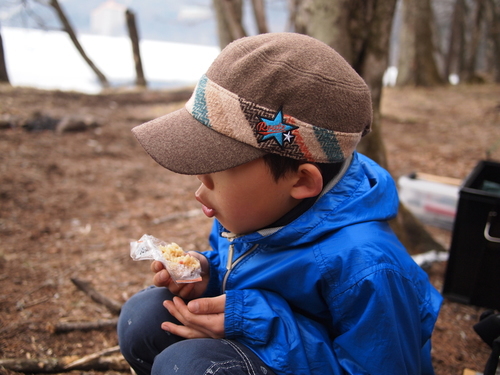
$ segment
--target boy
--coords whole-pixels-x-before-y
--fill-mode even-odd
[[[389,174],[369,159],[354,151],[359,139],[370,131],[372,109],[369,89],[356,72],[330,47],[307,36],[290,33],[277,33],[240,39],[226,47],[201,79],[185,108],[134,128],[133,133],[146,151],[161,165],[175,172],[196,175],[202,184],[195,195],[207,217],[216,217],[210,239],[212,251],[193,253],[202,263],[203,281],[192,284],[176,285],[159,262],[152,262],[155,286],[136,294],[123,307],[118,328],[121,351],[138,374],[395,374],[433,374],[430,352],[430,336],[440,308],[441,297],[428,281],[427,275],[414,263],[388,226],[387,220],[396,216],[398,203],[395,185]]]

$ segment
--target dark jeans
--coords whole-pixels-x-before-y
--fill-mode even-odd
[[[220,339],[184,339],[162,330],[160,326],[163,321],[179,322],[169,314],[162,304],[164,300],[172,299],[173,295],[165,288],[150,287],[138,293],[128,300],[122,308],[118,324],[118,336],[121,352],[125,358],[138,375],[160,375],[237,374],[245,375],[252,374],[258,374],[273,375],[274,373],[247,347],[235,341]]]

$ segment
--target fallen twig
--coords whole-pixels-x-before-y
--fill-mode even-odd
[[[121,308],[121,304],[115,301],[104,296],[95,290],[89,282],[80,279],[74,278],[70,278],[73,284],[90,296],[95,302],[102,304],[108,308],[113,314],[119,315]]]
[[[109,355],[120,352],[118,347],[113,347],[78,359],[74,356],[66,356],[59,358],[31,358],[33,359],[22,358],[0,359],[0,368],[17,372],[26,373],[45,373],[62,372],[75,370],[86,371],[90,370],[99,371],[128,371],[130,367],[121,354]]]
[[[90,322],[59,322],[54,327],[50,327],[50,331],[54,333],[60,333],[78,330],[85,331],[104,328],[112,327],[116,327],[118,321],[118,317],[113,319],[92,321]]]
[[[91,354],[81,358],[74,361],[65,366],[65,369],[74,369],[85,364],[91,363],[92,362],[101,357],[105,356],[109,354],[120,353],[120,349],[119,346],[115,346],[110,348],[102,350],[98,352],[94,353]]]

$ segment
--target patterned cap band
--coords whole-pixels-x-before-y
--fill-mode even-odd
[[[186,104],[187,111],[198,121],[204,125],[224,135],[267,152],[276,154],[295,159],[321,163],[329,163],[342,161],[350,155],[355,149],[362,136],[362,132],[356,133],[345,133],[322,128],[306,123],[284,113],[283,108],[272,110],[244,99],[217,84],[204,75],[198,83],[191,98]]]

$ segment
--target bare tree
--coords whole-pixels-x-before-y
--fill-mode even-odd
[[[442,84],[446,81],[439,74],[435,58],[436,49],[434,40],[433,27],[434,18],[430,0],[403,0],[403,19],[401,37],[399,48],[400,53],[399,58],[397,84],[401,85],[430,86]]]
[[[493,56],[492,60],[494,65],[495,75],[494,75],[496,83],[500,83],[500,0],[489,0],[487,3],[487,10],[486,14],[489,15],[490,33],[490,37],[492,41],[493,47]]]
[[[7,70],[5,59],[3,44],[3,40],[1,34],[0,35],[0,82],[9,84],[10,83],[8,75]]]
[[[216,16],[218,29],[219,41],[220,48],[223,49],[228,44],[234,40],[238,39],[247,35],[242,23],[243,15],[243,4],[242,0],[213,0],[213,4]]]
[[[258,33],[267,33],[268,31],[267,23],[266,19],[265,8],[264,0],[252,0],[252,5],[254,13],[255,20],[257,25]]]
[[[466,61],[464,73],[462,77],[465,82],[473,82],[475,78],[476,65],[481,32],[481,27],[483,20],[483,16],[485,8],[485,0],[476,0],[475,3],[475,10],[474,10],[472,26],[470,31],[471,35],[468,52],[466,57]]]
[[[97,76],[103,88],[110,87],[107,79],[104,75],[87,55],[84,50],[79,41],[70,22],[65,13],[59,4],[58,0],[50,0],[49,4],[57,13],[58,17],[62,24],[65,31],[68,35],[80,54],[89,66],[94,72]]]
[[[450,27],[450,34],[448,42],[448,50],[445,59],[445,65],[444,70],[445,78],[449,77],[453,72],[458,73],[463,69],[463,60],[460,56],[464,56],[464,50],[465,38],[464,34],[465,28],[465,0],[456,0],[453,10]]]
[[[448,40],[448,49],[445,61],[445,74],[456,73],[460,76],[461,81],[466,83],[483,82],[490,73],[496,82],[500,82],[500,0],[455,0],[450,25],[450,36]],[[481,70],[487,75],[480,75]]]
[[[232,41],[248,35],[243,25],[243,0],[213,0],[213,5],[215,12],[218,26],[219,44],[221,48],[223,48]],[[266,17],[265,4],[265,0],[251,0],[254,18],[258,33],[265,33],[269,32]]]
[[[126,14],[126,18],[129,35],[132,45],[133,54],[135,66],[136,74],[136,86],[146,87],[147,86],[143,70],[142,61],[140,51],[139,38],[135,18],[135,14],[129,9],[127,9]]]

